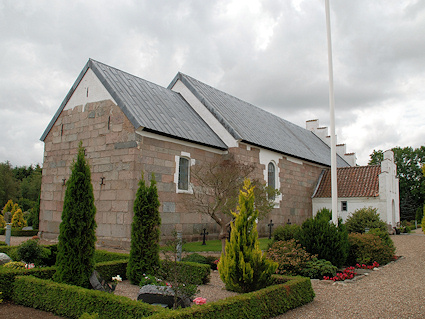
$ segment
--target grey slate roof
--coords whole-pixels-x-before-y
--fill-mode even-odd
[[[239,139],[248,143],[301,159],[329,166],[331,165],[331,148],[312,132],[298,126],[281,118],[226,93],[216,89],[182,73],[178,73],[168,87],[171,88],[177,80],[181,80],[188,88],[205,106],[232,135],[235,139]],[[343,167],[350,166],[341,157],[337,156],[337,161],[338,167]]]
[[[42,136],[40,140],[44,140],[83,77],[89,67],[93,71],[137,130],[141,125],[145,130],[164,135],[209,146],[220,149],[227,149],[227,146],[193,109],[188,104],[180,94],[127,73],[91,59],[90,59],[82,71],[62,104]]]

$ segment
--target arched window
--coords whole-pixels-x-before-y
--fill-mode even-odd
[[[271,161],[268,165],[268,186],[273,188],[274,190],[276,187],[276,176],[275,171],[276,173],[275,166]],[[274,201],[275,197],[275,196],[273,196],[272,198]]]
[[[181,190],[188,190],[189,188],[189,159],[182,157],[180,157],[179,161],[179,165],[178,184],[178,189]]]

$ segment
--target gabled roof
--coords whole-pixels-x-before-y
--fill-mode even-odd
[[[381,165],[374,165],[372,166],[363,166],[339,168],[337,170],[337,175],[338,197],[342,198],[349,197],[379,197],[379,175],[381,172]],[[331,198],[331,173],[329,169],[324,170],[313,198]]]
[[[180,94],[130,74],[104,64],[90,59],[85,66],[42,136],[41,139],[43,141],[54,124],[80,82],[89,68],[93,71],[127,117],[137,130],[141,126],[145,130],[159,134],[173,137],[224,150],[228,147],[192,108],[183,98]]]
[[[244,101],[210,86],[179,72],[167,88],[172,88],[178,79],[181,81],[217,119],[235,139],[244,141],[250,144],[258,146],[297,158],[324,165],[331,166],[331,154],[330,147],[312,132],[296,125]],[[339,167],[343,167],[350,166],[341,157],[337,156],[337,163]]]

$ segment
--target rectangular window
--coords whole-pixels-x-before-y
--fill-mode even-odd
[[[341,204],[341,211],[347,211],[347,201],[342,201]]]
[[[188,158],[180,157],[179,161],[179,165],[178,184],[178,189],[181,190],[188,190],[189,188],[189,162]]]

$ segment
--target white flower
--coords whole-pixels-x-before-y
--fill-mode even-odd
[[[112,277],[113,282],[114,281],[117,282],[121,282],[122,281],[122,277],[121,279],[120,275],[116,275],[118,276]]]

